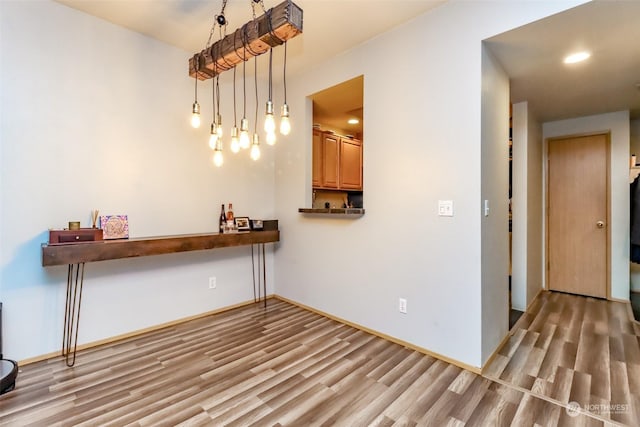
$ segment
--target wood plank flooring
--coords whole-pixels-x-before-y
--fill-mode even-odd
[[[623,402],[628,395],[637,399],[640,382],[638,343],[614,308],[592,309],[592,302],[577,302],[575,310],[566,308],[560,300],[545,295],[537,311],[556,321],[538,320],[537,314],[524,314],[517,330],[492,366],[493,379],[486,378],[281,301],[272,298],[266,310],[258,303],[78,353],[76,366],[68,369],[61,357],[21,367],[15,390],[0,397],[0,426],[120,426],[124,425],[153,426],[171,425],[210,426],[520,426],[538,425],[585,426],[639,425],[627,416],[603,416],[578,409],[576,413],[567,410],[567,402]],[[601,337],[607,328],[617,332],[607,339]],[[589,313],[583,327],[574,324]],[[608,344],[610,358],[601,359]]]
[[[487,377],[531,392],[533,396],[552,399],[565,404],[572,402],[603,419],[634,426],[640,425],[640,339],[629,316],[628,308],[622,303],[553,292],[543,292],[528,312],[524,314],[511,331],[512,336],[483,374]]]

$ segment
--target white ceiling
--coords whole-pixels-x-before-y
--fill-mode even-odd
[[[526,100],[541,121],[546,121],[619,110],[630,109],[633,117],[640,118],[640,91],[636,86],[640,81],[640,0],[602,0],[589,3],[491,38],[486,43],[511,77],[511,95],[513,103]],[[288,43],[288,73],[293,74],[316,65],[445,2],[445,0],[294,0],[304,10],[303,33]],[[221,11],[222,0],[57,0],[58,2],[181,48],[190,53],[184,57],[186,75],[188,56],[205,48],[215,15]],[[251,0],[229,0],[225,12],[231,32],[251,19]],[[589,61],[569,67],[562,65],[562,57],[578,48],[589,49],[593,55]],[[265,1],[266,9],[277,5],[281,0]],[[281,49],[274,50],[274,61],[280,61]]]
[[[640,118],[640,60],[640,1],[615,1],[607,0],[591,2],[491,38],[487,42],[490,49],[501,63],[510,77],[512,103],[527,101],[541,122],[629,109],[633,118]],[[582,50],[591,51],[591,59],[581,63],[565,65],[562,60],[567,54]]]
[[[294,74],[302,69],[314,66],[379,34],[403,23],[420,14],[445,2],[445,0],[294,0],[295,4],[303,9],[303,34],[288,42],[288,73]],[[216,15],[220,14],[223,0],[55,0],[63,4],[186,50],[190,55],[185,57],[185,74],[189,57],[205,48]],[[228,22],[228,34],[252,19],[252,0],[228,0],[224,14]],[[279,4],[284,0],[263,0],[264,6],[267,10]],[[259,5],[256,9],[257,17],[264,13]],[[274,62],[279,58],[275,56],[282,53],[277,48],[274,52]],[[216,33],[214,42],[219,38]]]

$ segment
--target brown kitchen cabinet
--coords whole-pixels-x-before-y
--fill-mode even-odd
[[[324,188],[328,188],[339,189],[340,161],[340,137],[333,134],[323,134],[323,153],[322,160],[323,164],[322,171],[323,169],[322,186]]]
[[[356,139],[346,138],[341,137],[340,146],[340,170],[339,189],[362,190],[363,185],[362,181],[362,171],[363,165],[362,158],[362,142]]]
[[[356,190],[361,191],[363,186],[362,181],[362,142],[356,139],[344,137],[330,132],[324,132],[314,129],[313,134],[313,187],[320,189]]]
[[[322,187],[323,167],[323,158],[322,160],[323,153],[322,146],[323,148],[322,139],[323,135],[321,131],[314,129],[313,132],[313,149],[312,156],[313,160],[312,165],[312,185],[314,188],[318,187]]]

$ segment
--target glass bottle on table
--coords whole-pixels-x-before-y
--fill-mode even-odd
[[[219,219],[219,231],[220,233],[224,233],[225,226],[226,224],[226,216],[224,206],[224,204],[222,204],[221,207],[221,213]]]
[[[228,230],[232,232],[236,232],[236,227],[235,225],[233,208],[232,203],[229,203],[226,215],[226,225]]]

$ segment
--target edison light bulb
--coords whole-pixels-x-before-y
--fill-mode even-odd
[[[283,135],[287,135],[290,133],[291,129],[290,121],[288,116],[284,116],[281,118],[280,127],[280,133]]]
[[[200,118],[200,107],[198,103],[199,102],[194,102],[192,109],[192,111],[191,124],[193,128],[199,128],[201,123]]]
[[[213,160],[214,164],[216,167],[220,167],[223,165],[224,161],[223,155],[221,150],[216,149],[214,153]]]
[[[253,136],[253,142],[251,146],[250,157],[255,161],[259,159],[260,157],[259,137],[256,133]]]
[[[238,129],[235,125],[231,130],[231,143],[230,147],[232,152],[237,154],[240,150],[240,145],[238,137]]]
[[[212,122],[211,127],[211,129],[209,141],[209,145],[211,149],[216,149],[218,138],[218,136],[215,129],[215,126]]]
[[[274,116],[271,112],[271,114],[266,114],[265,119],[264,128],[265,132],[270,133],[274,132],[276,128],[275,119],[274,120]]]
[[[198,113],[193,113],[191,120],[191,124],[193,128],[199,128],[201,123],[200,116]]]
[[[282,112],[280,126],[280,133],[283,135],[287,135],[291,132],[291,127],[289,119],[289,108],[287,104],[282,105]]]
[[[249,148],[250,144],[250,140],[249,136],[248,131],[241,130],[239,140],[240,148],[244,149]]]
[[[275,122],[273,111],[273,104],[271,101],[267,101],[266,108],[266,112],[264,125],[264,129],[267,134],[275,132],[276,127]]]
[[[276,139],[275,128],[274,131],[266,133],[266,142],[267,144],[272,146],[275,145],[276,141]]]
[[[240,137],[240,148],[245,149],[249,148],[250,144],[250,140],[248,130],[248,121],[245,117],[241,120]]]

